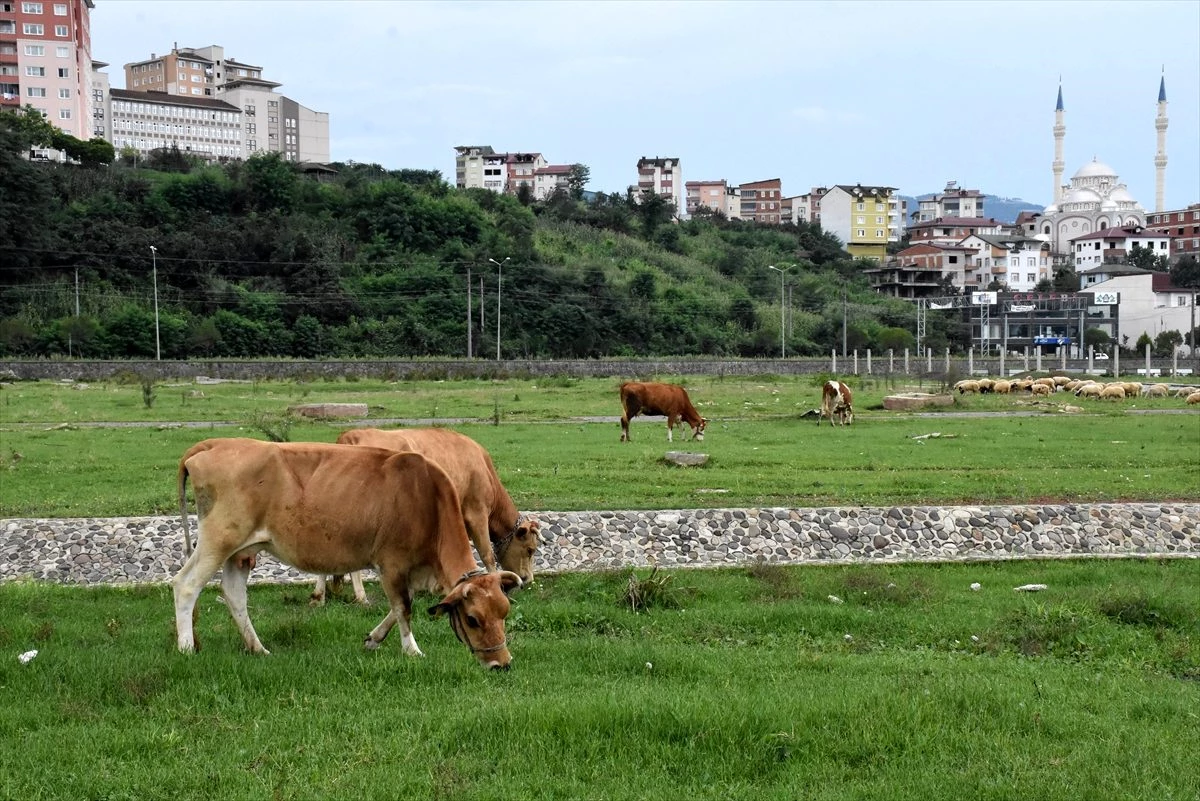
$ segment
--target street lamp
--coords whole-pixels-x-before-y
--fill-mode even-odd
[[[156,360],[161,360],[160,336],[159,331],[159,315],[157,285],[156,254],[156,247],[151,244],[150,249],[152,253],[152,268],[154,300],[155,326],[156,354]]]
[[[497,287],[496,337],[496,358],[498,362],[501,357],[501,293],[502,271],[503,264],[510,260],[509,256],[500,261],[490,258],[489,257],[488,261],[498,266]]]
[[[781,273],[781,296],[780,300],[781,306],[781,358],[786,358],[786,353],[785,338],[786,334],[785,325],[786,327],[785,314],[785,283],[786,273],[781,269],[773,265],[768,265],[768,269]]]

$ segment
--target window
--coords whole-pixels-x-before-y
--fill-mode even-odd
[[[45,68],[38,66],[27,66],[25,73],[27,76],[34,77],[45,77]]]
[[[857,236],[861,238],[865,238],[865,230],[863,229],[858,229],[857,232]]]
[[[32,97],[46,97],[46,89],[43,87],[27,87],[27,96]]]
[[[877,216],[876,219],[876,224],[882,224],[883,222],[883,217],[881,216]]]
[[[856,220],[857,224],[861,225],[865,223],[865,217],[860,215],[861,216],[857,216]]]
[[[60,88],[58,91],[58,97],[61,99],[69,99],[71,95],[71,90],[68,88]]]
[[[44,9],[43,4],[39,2],[24,2],[22,5],[22,12],[28,14],[44,14]]]
[[[56,57],[61,58],[68,58],[70,55],[69,48],[64,46],[57,46],[56,49]]]
[[[1036,275],[1033,273],[1028,273],[1026,277],[1028,283],[1036,283]]]
[[[69,68],[58,68],[57,72],[59,78],[70,78],[70,72]]]
[[[60,109],[59,114],[59,119],[66,120],[71,119],[71,109]]]
[[[59,16],[67,16],[67,4],[54,4],[53,9],[54,15]]]
[[[856,208],[857,211],[864,211],[865,209],[865,204],[861,202],[858,202]]]
[[[64,25],[56,25],[54,28],[55,36],[64,38],[69,35],[68,26]]]
[[[875,233],[876,238],[883,238],[885,232],[881,229],[877,229]]]
[[[28,23],[23,23],[23,33],[26,35],[33,35],[40,36],[44,35],[44,27],[42,24]]]

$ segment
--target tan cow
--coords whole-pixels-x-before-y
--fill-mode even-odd
[[[257,635],[247,612],[247,581],[253,555],[264,550],[305,572],[339,574],[371,567],[379,571],[390,611],[366,637],[365,648],[375,649],[399,622],[404,652],[422,655],[411,631],[412,592],[431,587],[448,588],[444,599],[428,611],[435,616],[446,614],[456,635],[485,667],[507,668],[511,661],[505,638],[505,621],[510,608],[507,593],[521,585],[520,577],[510,572],[487,573],[477,569],[456,491],[446,473],[420,455],[365,447],[316,443],[276,443],[240,438],[202,440],[187,451],[179,463],[177,481],[184,532],[189,542],[186,489],[190,477],[199,514],[199,542],[173,581],[178,650],[188,653],[199,649],[193,621],[200,592],[219,569],[225,601],[249,651],[268,654]]]
[[[460,497],[461,509],[468,533],[485,567],[491,572],[499,568],[516,573],[526,585],[534,580],[534,555],[540,542],[539,521],[535,518],[521,515],[501,482],[489,453],[473,439],[453,430],[441,428],[420,428],[385,430],[368,428],[345,431],[336,439],[339,444],[360,445],[420,453],[443,469],[451,480]],[[367,602],[360,572],[351,573],[356,601]],[[321,576],[312,594],[313,604],[323,603],[325,598],[325,577]]]
[[[834,425],[834,415],[837,415],[839,421],[843,426],[853,424],[853,398],[851,389],[845,383],[834,380],[829,380],[823,384],[821,413],[818,417],[818,427],[822,418],[827,417],[830,421],[830,425]]]
[[[629,430],[630,420],[639,414],[652,415],[663,415],[667,417],[668,442],[673,442],[673,428],[680,419],[690,427],[695,441],[702,441],[708,420],[700,415],[692,404],[686,391],[682,386],[652,382],[627,382],[620,385],[619,391],[623,412],[621,423],[622,430],[621,441],[630,441]]]

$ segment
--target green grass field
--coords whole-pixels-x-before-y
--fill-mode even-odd
[[[413,629],[427,657],[407,658],[394,640],[366,653],[361,638],[384,614],[379,586],[367,585],[376,605],[365,610],[338,598],[319,610],[307,606],[308,586],[255,585],[249,609],[271,657],[248,656],[215,587],[200,596],[200,654],[176,653],[169,587],[85,588],[14,582],[0,586],[0,798],[57,799],[411,797],[437,799],[1189,799],[1200,797],[1194,750],[1200,731],[1200,560],[1097,560],[746,568],[546,575],[516,594],[508,625],[513,670],[484,672],[442,621],[416,618]],[[522,510],[1189,500],[1200,499],[1200,417],[1173,398],[1104,406],[1063,399],[965,397],[949,411],[1023,412],[979,417],[898,414],[882,410],[883,382],[858,385],[856,425],[833,431],[801,416],[818,398],[811,379],[689,379],[689,392],[711,422],[705,442],[671,446],[710,454],[708,466],[684,470],[661,463],[667,446],[662,418],[635,422],[633,443],[619,443],[619,425],[571,419],[619,414],[614,381],[245,384],[158,386],[149,409],[138,384],[21,384],[0,388],[0,518],[175,514],[174,474],[180,453],[200,438],[285,431],[291,440],[333,441],[346,424],[292,421],[281,414],[295,402],[364,402],[376,418],[473,418],[455,426],[488,447],[507,487]],[[627,599],[631,580],[652,603],[636,612]],[[1041,594],[1014,593],[1027,582],[1049,585]],[[111,421],[159,424],[142,427],[89,427]],[[1057,411],[1062,402],[1080,403],[1079,415]],[[32,648],[39,654],[25,665],[16,656]],[[1132,407],[1180,414],[1129,414]]]
[[[1064,414],[1059,398],[1038,403],[1026,397],[961,397],[953,410],[1021,413],[983,417],[897,414],[880,408],[887,386],[871,384],[860,389],[855,426],[833,429],[801,416],[817,402],[811,379],[699,379],[691,394],[711,421],[705,441],[667,444],[663,418],[638,418],[632,426],[633,443],[619,443],[619,424],[569,419],[620,414],[614,383],[609,380],[475,381],[362,386],[357,382],[321,382],[310,386],[236,384],[156,390],[160,397],[147,409],[138,385],[108,384],[81,390],[54,384],[20,384],[1,390],[0,457],[0,517],[100,517],[175,513],[174,476],[179,456],[197,440],[215,436],[266,437],[264,430],[286,425],[290,440],[332,442],[350,423],[283,421],[283,411],[298,402],[363,402],[377,418],[468,418],[487,421],[453,425],[490,449],[504,483],[521,509],[529,511],[784,506],[992,503],[1039,501],[1196,500],[1200,493],[1200,414],[1183,409],[1180,399],[1138,399],[1122,405],[1081,402],[1084,413]],[[661,462],[667,448],[707,452],[711,461],[702,469],[680,469]],[[90,427],[96,421],[160,423],[149,427]],[[172,427],[169,422],[197,421],[202,427]],[[1131,415],[1130,408],[1173,413]],[[206,393],[203,399],[183,399],[193,390]]]
[[[624,600],[630,572],[546,576],[516,596],[509,627],[515,662],[510,673],[485,673],[440,620],[418,619],[414,631],[427,657],[406,658],[395,641],[370,654],[359,643],[383,612],[333,600],[324,608],[309,608],[306,586],[259,586],[251,590],[251,611],[271,657],[247,656],[215,589],[202,595],[199,629],[205,649],[191,658],[175,654],[166,587],[80,589],[20,584],[0,586],[1,709],[0,795],[6,798],[391,797],[462,799],[894,798],[1195,799],[1200,790],[1193,749],[1200,732],[1199,561],[1101,560],[855,567],[779,567],[673,572],[657,606],[635,613]],[[1014,593],[1011,588],[1034,580],[1050,587],[1038,595]],[[38,657],[24,666],[14,656],[37,647]]]

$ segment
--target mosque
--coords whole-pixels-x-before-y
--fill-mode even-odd
[[[1062,182],[1064,166],[1063,147],[1065,132],[1063,95],[1059,86],[1053,132],[1055,143],[1055,157],[1052,165],[1054,185],[1053,203],[1046,207],[1037,224],[1038,238],[1049,241],[1053,254],[1069,254],[1071,240],[1083,235],[1112,227],[1146,226],[1146,211],[1130,194],[1111,167],[1095,159],[1078,170],[1066,186]],[[1164,76],[1160,81],[1155,126],[1157,131],[1155,212],[1164,211],[1166,155],[1167,105]]]

